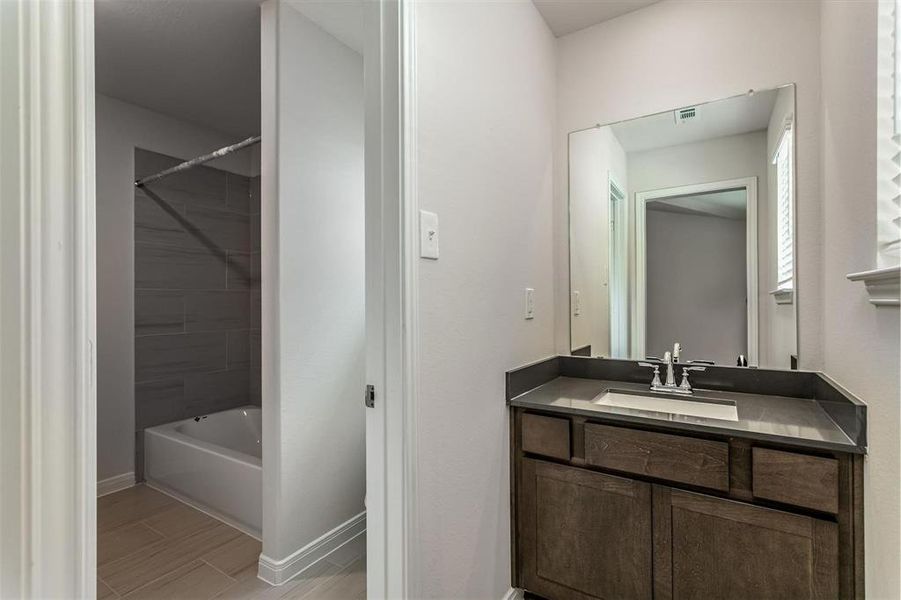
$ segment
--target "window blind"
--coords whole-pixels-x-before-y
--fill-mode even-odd
[[[898,0],[884,0],[879,3],[878,23],[877,82],[877,268],[899,265],[901,261],[901,77],[898,72],[901,65],[900,39],[898,35],[901,13],[898,9]]]
[[[792,171],[793,153],[792,128],[789,123],[784,131],[773,161],[776,167],[776,190],[777,194],[776,213],[777,228],[776,255],[777,289],[782,290],[793,290],[793,190]]]

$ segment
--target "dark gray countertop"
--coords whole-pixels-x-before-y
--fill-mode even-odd
[[[651,394],[647,385],[618,381],[560,376],[508,400],[511,406],[632,423],[664,426],[680,430],[713,433],[790,444],[798,446],[854,453],[865,453],[865,448],[860,446],[833,420],[816,399],[746,393],[716,390],[696,390],[693,397],[731,400],[735,402],[739,421],[729,421],[591,404],[591,400],[609,389],[631,390]]]

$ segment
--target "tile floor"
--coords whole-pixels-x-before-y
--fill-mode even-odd
[[[287,599],[361,600],[366,598],[365,577],[365,557],[344,565],[323,560],[308,571],[305,578],[277,587],[270,586],[256,577],[260,542],[168,496],[142,485],[98,498],[97,598],[198,600],[215,598],[268,600]]]

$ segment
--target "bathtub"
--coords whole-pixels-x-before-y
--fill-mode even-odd
[[[144,460],[145,478],[148,485],[176,497],[260,540],[262,516],[261,409],[252,405],[148,428],[144,432]]]

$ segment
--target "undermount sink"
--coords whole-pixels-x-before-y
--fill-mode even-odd
[[[654,412],[732,421],[738,421],[737,409],[734,401],[703,398],[678,398],[656,393],[643,394],[630,391],[616,390],[608,390],[591,401],[592,404],[626,409]]]

